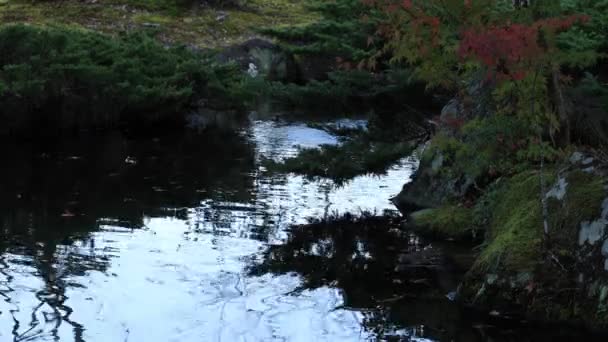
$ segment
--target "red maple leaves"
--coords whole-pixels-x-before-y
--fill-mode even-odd
[[[542,31],[554,33],[566,30],[579,22],[585,22],[588,17],[577,15],[565,17],[540,20],[530,25],[516,24],[510,24],[502,26],[491,26],[484,29],[476,29],[468,28],[464,30],[458,52],[459,56],[464,59],[473,58],[501,76],[506,76],[515,80],[519,80],[525,77],[528,69],[540,59],[545,57],[550,50],[546,43],[542,41],[541,36]]]

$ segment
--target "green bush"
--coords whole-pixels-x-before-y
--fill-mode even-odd
[[[200,56],[184,48],[166,48],[151,37],[142,33],[113,38],[99,34],[74,30],[17,25],[0,27],[0,118],[4,129],[19,130],[37,123],[45,125],[53,123],[63,126],[94,126],[132,120],[155,120],[176,118],[195,100],[206,98],[213,101],[221,101],[231,96],[231,89],[235,89],[240,76],[235,67],[216,65],[209,56]]]
[[[445,160],[445,164],[451,166],[441,171],[452,173],[448,176],[466,175],[473,179],[478,181],[491,180],[503,175],[512,175],[537,166],[540,162],[541,158],[549,162],[556,161],[560,153],[547,142],[540,142],[533,128],[520,118],[510,115],[497,114],[486,118],[476,118],[463,125],[457,137],[442,133],[434,137],[431,149],[427,155],[432,155],[436,152],[440,152]]]
[[[262,93],[275,102],[289,107],[321,109],[328,111],[363,111],[370,109],[409,110],[413,108],[433,107],[432,98],[425,90],[423,84],[411,81],[408,71],[403,69],[392,69],[381,72],[373,73],[363,70],[343,70],[327,73],[328,80],[312,80],[304,84],[273,82],[262,82],[255,80],[250,82],[249,88],[254,88],[257,92]]]

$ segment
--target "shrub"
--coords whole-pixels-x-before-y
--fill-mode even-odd
[[[447,165],[452,166],[442,172],[452,172],[452,176],[464,174],[484,184],[502,175],[513,175],[540,164],[541,156],[546,161],[556,161],[560,154],[546,142],[540,142],[532,127],[526,124],[526,121],[515,116],[498,114],[487,118],[476,118],[464,124],[458,137],[451,136],[441,133],[434,137],[431,152],[438,151],[444,156]]]
[[[0,117],[4,129],[17,130],[29,127],[36,123],[43,125],[56,124],[64,127],[105,125],[140,119],[153,121],[176,118],[197,98],[220,100],[230,96],[229,85],[238,82],[238,72],[234,67],[216,65],[209,56],[200,56],[184,48],[166,48],[149,36],[142,33],[121,36],[116,39],[96,33],[54,28],[49,29],[20,25],[0,28]]]

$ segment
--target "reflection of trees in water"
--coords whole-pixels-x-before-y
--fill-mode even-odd
[[[329,286],[341,289],[344,300],[343,308],[357,310],[363,313],[363,326],[384,340],[395,341],[415,340],[410,336],[421,336],[441,341],[511,341],[515,342],[548,340],[557,341],[569,341],[576,337],[584,336],[593,341],[598,339],[578,330],[566,327],[541,327],[484,315],[458,305],[447,298],[446,294],[455,289],[463,273],[468,267],[471,260],[470,249],[466,246],[462,248],[449,244],[429,244],[399,229],[398,219],[365,215],[358,217],[347,215],[293,227],[285,244],[270,246],[261,262],[255,260],[249,269],[250,276],[271,273],[281,274],[295,272],[303,278],[301,290]]]
[[[451,276],[446,260],[438,249],[429,248],[417,238],[399,230],[397,219],[367,215],[359,217],[347,215],[325,221],[317,221],[307,225],[292,227],[288,241],[283,245],[272,246],[266,251],[263,263],[251,266],[250,272],[255,275],[266,273],[281,273],[296,272],[303,276],[303,288],[315,288],[323,286],[332,286],[342,289],[344,297],[344,307],[361,310],[365,313],[365,323],[368,328],[381,334],[385,333],[391,322],[407,323],[407,317],[399,318],[395,317],[393,308],[411,300],[416,302],[445,301],[444,296],[449,289],[442,288],[446,282],[445,278]],[[419,324],[421,320],[415,320],[411,324]],[[451,315],[458,314],[452,310]]]
[[[16,314],[24,308],[17,307],[9,311],[14,323],[12,333],[15,341],[23,341],[46,334],[58,340],[58,332],[62,322],[71,325],[75,341],[83,341],[82,336],[84,329],[81,324],[71,319],[73,309],[66,304],[66,289],[72,285],[69,281],[72,277],[81,275],[90,270],[105,272],[109,265],[109,260],[106,255],[98,253],[94,247],[94,238],[79,237],[82,247],[73,244],[66,239],[62,241],[54,240],[44,241],[40,239],[49,236],[36,234],[42,230],[35,228],[30,220],[30,226],[20,226],[18,222],[12,222],[11,227],[17,231],[24,231],[30,233],[17,236],[12,236],[13,240],[8,244],[3,244],[0,259],[0,273],[3,277],[1,294],[7,304],[11,306],[19,305],[11,301],[11,293],[15,291],[13,284],[16,276],[22,277],[31,282],[30,277],[40,279],[44,285],[34,294],[38,303],[31,308],[30,318],[28,322],[20,321]],[[45,232],[60,230],[68,226],[68,231],[76,231],[71,225],[56,218],[55,220],[46,219],[43,226]],[[69,237],[72,241],[78,237]],[[4,229],[3,235],[7,233]]]
[[[3,166],[0,170],[0,275],[0,299],[13,307],[20,304],[10,301],[18,272],[27,272],[22,276],[40,280],[44,285],[34,294],[38,303],[30,308],[15,307],[15,311],[2,313],[13,316],[13,336],[15,341],[26,340],[44,328],[56,340],[61,323],[71,325],[75,341],[82,341],[83,326],[70,318],[73,311],[66,303],[66,289],[79,285],[69,281],[92,270],[106,272],[110,264],[108,252],[95,248],[95,238],[91,235],[105,223],[131,228],[142,228],[144,216],[165,216],[168,208],[195,207],[203,197],[237,198],[246,201],[251,195],[252,180],[250,174],[254,164],[253,147],[246,142],[245,138],[234,133],[216,130],[195,136],[170,136],[153,139],[132,140],[119,133],[83,138],[79,140],[47,144],[26,144],[2,147]],[[29,322],[19,321],[15,313],[20,309],[32,310]]]
[[[270,272],[277,273],[297,272],[303,275],[306,289],[329,285],[335,285],[345,290],[346,306],[364,307],[372,305],[379,300],[388,299],[402,293],[403,287],[412,287],[411,283],[403,283],[395,269],[401,255],[418,251],[423,247],[416,238],[401,233],[397,228],[393,218],[368,216],[356,217],[348,214],[339,218],[319,221],[306,225],[292,227],[288,241],[283,245],[271,246],[266,253],[263,264],[253,266],[251,270],[254,274]],[[429,271],[434,265],[428,267],[413,267],[406,272],[413,279],[426,279],[434,275]],[[429,258],[431,253],[426,253]]]

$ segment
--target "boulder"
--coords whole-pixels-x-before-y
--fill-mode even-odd
[[[495,194],[486,242],[475,264],[467,274],[460,290],[460,297],[464,302],[489,311],[510,312],[541,320],[575,322],[595,328],[608,328],[608,188],[608,175],[598,167],[590,170],[588,166],[594,158],[579,152],[572,155],[568,166],[564,168],[552,179],[553,185],[546,188],[544,196],[547,206],[546,217],[538,194],[540,188],[538,173],[526,173],[510,180]],[[543,224],[545,216],[549,228],[547,236],[543,232]]]
[[[391,200],[402,212],[407,213],[420,209],[429,208],[436,208],[441,206],[452,199],[463,198],[471,189],[474,184],[474,179],[470,176],[464,174],[448,176],[440,171],[444,168],[450,168],[446,164],[444,156],[438,151],[424,153],[418,169],[414,175],[412,181],[404,185],[402,191]]]
[[[297,81],[298,72],[294,56],[277,45],[266,40],[255,38],[239,44],[227,47],[218,54],[218,61],[223,63],[234,62],[238,64],[244,72],[248,72],[251,76],[251,70],[256,70],[255,76],[261,75],[272,81],[276,81],[293,82]]]

